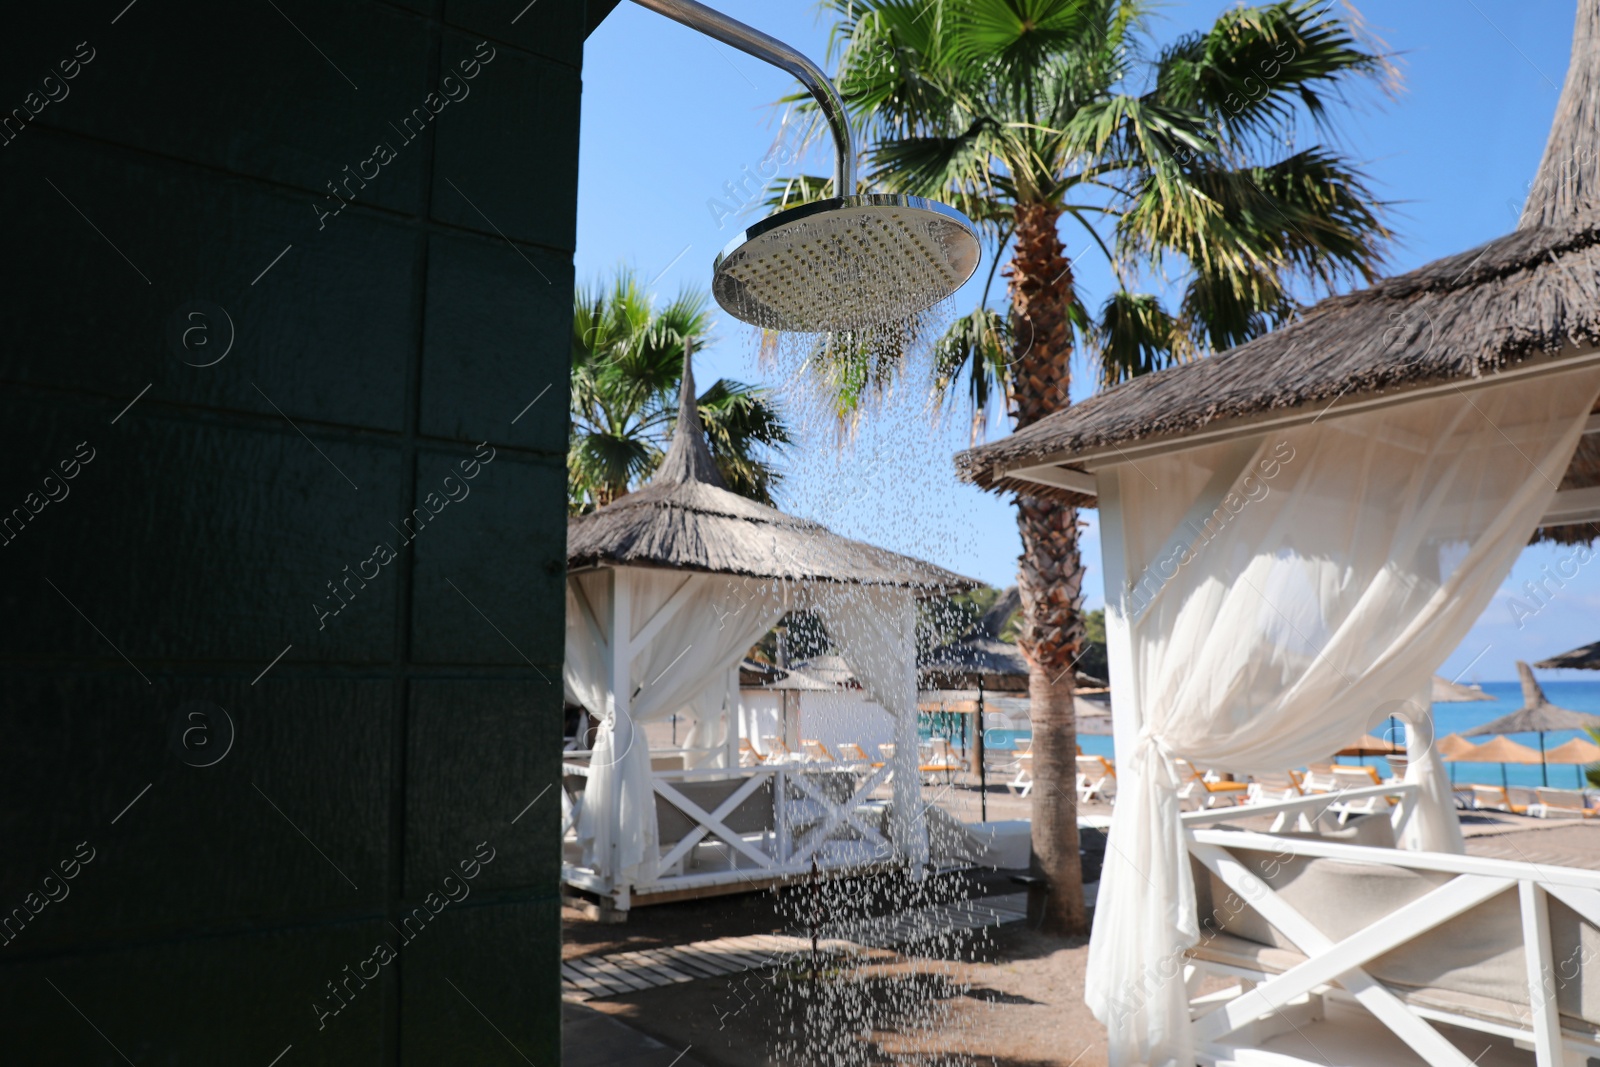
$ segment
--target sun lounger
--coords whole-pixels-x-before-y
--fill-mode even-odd
[[[1006,769],[1015,771],[1015,776],[1007,785],[1009,790],[1021,798],[1026,798],[1030,795],[1034,782],[1032,774],[1032,757],[1031,745],[1029,749],[1018,752],[1015,756],[1014,762]]]
[[[1255,776],[1250,782],[1245,803],[1261,803],[1279,800],[1284,800],[1304,795],[1296,772],[1291,770],[1282,775],[1267,775]]]
[[[945,774],[947,783],[953,773],[962,770],[962,765],[951,750],[947,738],[934,737],[930,742],[925,751],[919,754],[921,758],[919,766],[921,773],[928,775]]]
[[[1301,778],[1301,788],[1305,794],[1337,792],[1340,787],[1334,778],[1333,764],[1310,764]]]
[[[1474,807],[1480,810],[1497,810],[1521,815],[1528,813],[1528,806],[1512,803],[1507,788],[1500,786],[1472,785]]]
[[[1561,789],[1540,788],[1536,790],[1537,802],[1529,807],[1528,813],[1541,818],[1560,817],[1568,817],[1589,818],[1600,814],[1600,806],[1590,806],[1585,803],[1586,797],[1582,791]]]
[[[803,762],[803,757],[793,752],[782,738],[777,736],[766,737],[767,751],[763,762],[770,763],[786,763]]]
[[[1332,779],[1338,791],[1367,788],[1386,784],[1373,766],[1337,765],[1331,765]],[[1356,815],[1370,814],[1382,807],[1392,807],[1396,802],[1393,797],[1368,796],[1354,801],[1330,800],[1329,810],[1337,813],[1341,824]]]
[[[843,762],[852,763],[870,764],[873,769],[884,766],[883,761],[872,761],[859,743],[849,743],[841,743],[838,747],[838,752]]]
[[[838,762],[834,756],[820,740],[808,739],[801,739],[802,756],[809,762],[820,763],[829,763]]]
[[[1202,808],[1210,809],[1220,803],[1238,804],[1243,802],[1248,795],[1249,787],[1247,783],[1234,781],[1214,780],[1203,774],[1187,760],[1179,759],[1175,761],[1180,777],[1187,778],[1178,794],[1180,801],[1192,801]]]
[[[749,767],[758,765],[764,761],[762,754],[756,750],[748,738],[741,738],[739,745],[739,763],[741,767]]]
[[[1095,798],[1112,800],[1117,780],[1114,766],[1111,761],[1102,756],[1086,756],[1081,754],[1076,757],[1077,763],[1077,787],[1079,803],[1086,804]]]
[[[1333,777],[1341,789],[1359,788],[1371,785],[1381,785],[1385,784],[1375,767],[1364,765],[1342,765],[1336,764],[1331,766]]]

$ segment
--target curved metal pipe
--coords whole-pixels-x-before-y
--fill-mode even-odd
[[[842,97],[826,74],[799,51],[776,39],[694,0],[634,0],[638,4],[780,68],[797,78],[815,98],[835,138],[834,196],[853,196],[856,192],[855,151],[853,136]]]

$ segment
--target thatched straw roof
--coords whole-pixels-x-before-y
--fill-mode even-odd
[[[1534,664],[1542,669],[1553,668],[1564,668],[1593,670],[1600,669],[1600,641],[1559,654]]]
[[[1007,475],[1020,466],[1067,463],[1087,453],[1189,435],[1300,409],[1317,410],[1333,403],[1480,377],[1536,358],[1569,356],[1600,344],[1600,192],[1595,176],[1600,154],[1600,1],[1580,0],[1571,62],[1541,167],[1515,232],[1358,291],[1321,300],[1283,328],[1217,355],[1131,380],[1045,418],[1002,440],[961,453],[955,461],[961,478],[983,486],[1089,506],[1092,497]],[[1585,442],[1560,488],[1600,485],[1600,442]],[[1577,529],[1541,532],[1549,539],[1576,539]]]
[[[1545,755],[1545,762],[1561,764],[1587,764],[1600,762],[1600,746],[1583,738],[1574,738],[1549,750]]]
[[[1517,665],[1523,688],[1523,708],[1465,732],[1467,737],[1509,733],[1542,732],[1600,727],[1600,717],[1558,707],[1549,702],[1527,663],[1518,660]]]
[[[1478,746],[1470,755],[1470,762],[1534,764],[1542,762],[1540,754],[1532,749],[1499,735],[1493,739]]]
[[[970,589],[979,583],[934,565],[834,534],[818,523],[796,518],[731,492],[721,478],[706,442],[696,406],[691,357],[686,347],[679,415],[671,444],[661,466],[646,486],[586,515],[568,521],[568,569],[621,565],[665,568],[771,579],[889,585],[913,588],[930,593]]]

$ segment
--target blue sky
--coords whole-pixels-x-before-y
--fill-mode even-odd
[[[1370,0],[1357,5],[1369,31],[1385,43],[1399,65],[1404,84],[1394,100],[1368,93],[1353,100],[1343,122],[1343,148],[1364,163],[1391,207],[1392,272],[1401,272],[1511,230],[1539,159],[1569,58],[1572,0]],[[636,268],[665,298],[683,286],[708,287],[712,257],[739,228],[762,214],[754,202],[737,218],[727,218],[728,186],[758,167],[780,133],[781,113],[772,103],[795,88],[787,75],[626,1],[590,37],[585,52],[577,263],[579,280],[597,279],[624,262]],[[842,442],[822,413],[794,412],[806,432],[787,460],[786,509],[825,522],[837,531],[918,555],[997,586],[1012,582],[1019,545],[1010,505],[955,481],[949,456],[968,442],[967,416],[959,410],[936,421],[924,407],[922,379],[908,380],[853,440]],[[1533,617],[1512,610],[1511,596],[1571,554],[1571,549],[1532,547],[1444,669],[1446,676],[1490,680],[1515,678],[1513,661],[1538,659],[1600,638],[1600,563],[1585,564]],[[825,66],[828,29],[811,0],[715,0],[717,7],[800,49]],[[703,384],[718,376],[781,384],[784,364],[759,361],[747,328],[724,315],[716,342],[696,363]],[[1209,23],[1226,5],[1184,2],[1163,6],[1151,29],[1158,44]],[[1064,231],[1088,304],[1096,307],[1110,289],[1110,274],[1080,232]],[[1084,541],[1087,605],[1102,603],[1096,518],[1089,510]],[[974,282],[954,298],[958,314],[976,304],[981,286]],[[829,156],[820,150],[805,162],[810,173],[825,173]],[[1005,432],[1003,418],[988,436]]]

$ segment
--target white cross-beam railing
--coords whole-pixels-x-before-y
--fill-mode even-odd
[[[775,772],[756,771],[711,813],[707,812],[661,777],[653,777],[654,791],[698,824],[659,861],[658,869],[668,870],[710,833],[756,862],[759,867],[768,868],[775,866],[775,857],[747,842],[741,834],[728,828],[723,821],[765,782],[774,780],[777,776]]]
[[[1553,896],[1591,924],[1600,927],[1600,872],[1451,854],[1403,851],[1240,831],[1197,828],[1188,832],[1191,853],[1305,955],[1305,960],[1198,1018],[1195,1025],[1198,1039],[1215,1043],[1255,1020],[1278,1012],[1296,998],[1329,985],[1339,985],[1430,1064],[1469,1067],[1473,1063],[1415,1010],[1364,970],[1362,966],[1502,893],[1514,891],[1519,895],[1522,939],[1527,960],[1528,1002],[1528,1028],[1515,1034],[1535,1049],[1537,1067],[1560,1067],[1565,1062],[1556,993],[1556,953],[1551,941],[1548,899]],[[1453,874],[1452,879],[1336,943],[1231,853],[1240,849],[1273,853],[1277,857],[1313,857]],[[1451,1020],[1472,1027],[1471,1019]]]
[[[879,844],[886,851],[892,851],[890,844],[880,833],[862,821],[856,812],[857,806],[871,795],[890,773],[890,768],[887,764],[864,778],[844,803],[835,803],[809,781],[806,774],[795,768],[786,779],[794,783],[807,798],[820,805],[824,811],[824,819],[808,833],[788,861],[797,864],[804,863],[846,822],[859,832],[865,842]]]

